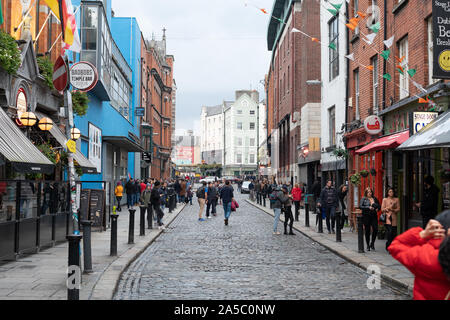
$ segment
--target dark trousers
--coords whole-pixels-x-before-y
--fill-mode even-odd
[[[117,211],[121,211],[121,202],[122,196],[116,196],[117,204],[118,204],[117,207]]]
[[[263,197],[263,204],[265,208],[266,206],[266,194],[263,194],[262,199]]]
[[[288,206],[283,209],[283,210],[285,214],[285,218],[284,227],[285,233],[287,233],[287,227],[289,223],[290,228],[290,232],[292,232],[292,231],[294,220],[292,212],[292,207],[290,206]]]
[[[163,211],[161,209],[160,205],[153,205],[153,209],[156,215],[157,221],[158,226],[163,226],[162,219],[164,215]]]
[[[371,214],[367,214],[363,215],[363,222],[365,230],[365,235],[367,247],[368,246],[374,245],[378,231],[378,218],[376,213],[369,213]],[[371,233],[371,228],[372,230],[372,239],[370,239]]]
[[[327,229],[328,231],[335,230],[335,215],[336,209],[333,205],[332,207],[325,207],[326,221]],[[330,219],[331,221],[331,226],[330,223]]]
[[[152,224],[153,214],[153,208],[151,204],[150,203],[146,209],[147,213],[147,220],[148,226],[149,228]]]
[[[216,213],[216,211],[217,199],[208,199],[207,207],[206,212],[206,217],[208,217],[210,216],[210,212],[215,215]]]
[[[299,221],[299,215],[300,205],[300,201],[294,201],[295,209],[295,220],[298,221]]]
[[[257,204],[263,205],[262,204],[262,193],[258,192],[257,193]]]
[[[396,225],[394,228],[392,225],[385,224],[386,232],[387,236],[386,249],[387,250],[390,245],[397,235],[397,229]]]
[[[128,210],[131,206],[132,208],[134,204],[133,203],[134,194],[127,194],[127,202]]]

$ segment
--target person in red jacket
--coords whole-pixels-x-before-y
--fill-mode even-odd
[[[450,296],[450,272],[449,268],[450,256],[449,252],[450,248],[450,210],[441,214],[434,220],[430,220],[425,230],[419,227],[411,229],[396,238],[389,247],[388,249],[392,256],[401,263],[413,273],[415,277],[413,294],[415,300],[448,300]]]
[[[295,221],[299,221],[299,214],[300,204],[302,197],[302,191],[299,187],[299,184],[295,184],[295,185],[291,192],[295,207]]]

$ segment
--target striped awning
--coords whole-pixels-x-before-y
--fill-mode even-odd
[[[77,148],[77,152],[74,155],[74,160],[78,163],[85,173],[93,174],[97,173],[96,166],[95,166],[85,157],[81,151]],[[51,130],[50,129],[50,134],[55,138],[62,147],[67,148],[66,144],[68,140],[64,133],[55,125],[54,124]],[[37,118],[40,120],[45,117],[47,117],[45,115],[39,112],[35,112]]]
[[[37,148],[25,135],[0,106],[0,154],[9,161],[17,172],[26,173],[39,173],[52,174],[54,171],[54,164],[42,153]]]

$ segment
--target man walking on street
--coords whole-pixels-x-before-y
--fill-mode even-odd
[[[329,234],[335,233],[335,220],[336,210],[339,205],[338,197],[336,189],[332,186],[332,180],[328,180],[325,188],[321,192],[319,201],[317,205],[320,207],[325,209],[326,217],[326,223]],[[331,226],[330,223],[330,218],[331,220]]]
[[[224,210],[224,215],[225,221],[224,219],[225,226],[228,226],[229,220],[231,213],[231,207],[232,203],[234,200],[234,194],[233,189],[230,184],[230,181],[227,180],[225,183],[225,186],[223,186],[220,192],[220,197],[223,204]]]
[[[130,180],[126,183],[125,188],[127,196],[127,205],[128,209],[129,209],[134,206],[133,200],[134,201],[135,188],[135,184],[133,179],[131,177]]]
[[[287,201],[282,190],[278,187],[277,187],[275,188],[274,188],[270,196],[270,199],[272,203],[272,207],[274,211],[275,216],[274,218],[273,235],[278,235],[282,234],[277,230],[278,223],[280,219],[283,203]]]
[[[201,222],[205,221],[206,220],[202,218],[202,214],[205,206],[206,198],[206,182],[203,182],[201,187],[197,190],[197,196],[200,209],[199,212],[199,219],[197,219]]]
[[[157,181],[154,186],[154,187],[151,192],[151,202],[152,206],[157,218],[157,223],[160,229],[164,230],[165,228],[163,222],[162,224],[162,219],[164,215],[163,211],[161,209],[161,200],[160,187],[160,183],[161,182]]]
[[[210,210],[212,214],[212,215],[216,216],[216,208],[217,196],[218,192],[216,186],[215,188],[215,183],[213,183],[209,182],[206,194],[206,205],[207,203],[206,215],[207,219],[210,219]]]

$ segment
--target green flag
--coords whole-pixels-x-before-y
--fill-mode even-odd
[[[386,74],[384,74],[383,77],[384,78],[388,80],[389,81],[393,80],[392,79],[392,76],[388,73]]]
[[[380,24],[380,22],[375,23],[377,24],[372,25],[369,29],[371,29],[374,33],[378,33],[381,27]]]
[[[3,13],[1,0],[0,2],[0,25],[4,23]]]
[[[386,60],[388,60],[391,52],[389,51],[391,50],[387,50],[383,51],[380,55]]]
[[[335,43],[333,42],[329,44],[329,48],[330,48],[334,50],[338,49],[337,48]]]
[[[338,12],[338,10],[332,9],[327,9],[332,15],[337,16]]]
[[[416,74],[416,71],[417,73],[416,69],[410,69],[407,71],[411,78],[412,77]]]
[[[284,21],[282,19],[274,17],[275,19],[282,23],[284,23]]]
[[[402,69],[398,68],[397,67],[398,72],[403,75],[404,75],[404,73]]]
[[[340,10],[341,6],[342,8],[342,3],[340,4],[335,4],[329,3],[335,8],[337,9],[335,10]]]

